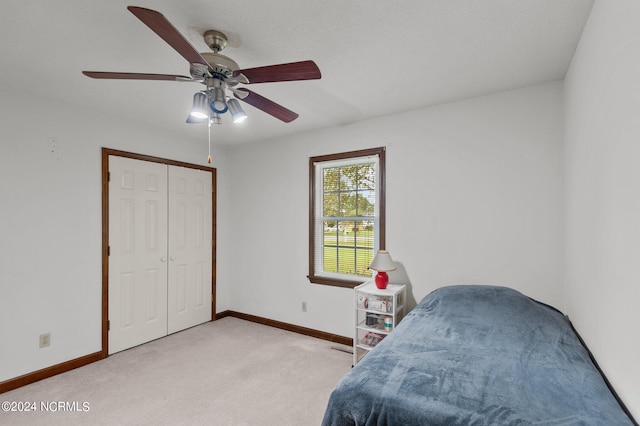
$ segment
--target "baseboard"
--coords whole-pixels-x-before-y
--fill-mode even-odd
[[[58,374],[78,368],[105,358],[104,352],[100,351],[52,366],[5,381],[0,383],[0,394],[38,381]]]
[[[107,357],[102,351],[100,351],[55,365],[2,382],[0,382],[0,394],[39,381],[92,363],[103,359]],[[265,325],[313,337],[329,341],[348,346],[352,346],[353,342],[351,338],[278,321],[239,312],[227,310],[220,313],[215,313],[215,320],[229,316]]]
[[[229,316],[257,323],[285,330],[325,340],[348,346],[353,346],[353,339],[346,337],[313,329],[295,325],[270,319],[234,311],[228,310],[216,314],[216,319],[220,319]]]

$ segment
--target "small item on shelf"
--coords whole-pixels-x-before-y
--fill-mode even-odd
[[[367,309],[368,301],[367,297],[361,294],[361,295],[358,296],[358,307]]]
[[[369,295],[369,297],[363,295],[359,295],[358,298],[357,303],[360,308],[376,310],[384,312],[391,312],[393,302],[391,296],[375,296]]]
[[[366,325],[369,326],[374,326],[378,323],[378,319],[377,315],[371,313],[367,313],[366,316]]]
[[[384,327],[385,331],[391,331],[393,327],[393,321],[392,317],[385,317],[384,320]]]
[[[375,347],[384,337],[384,335],[381,335],[376,333],[368,332],[370,333],[366,333],[359,343],[363,344],[370,347]]]
[[[387,312],[388,306],[387,308],[388,303],[384,300],[375,299],[373,300],[368,300],[367,308],[384,312]]]

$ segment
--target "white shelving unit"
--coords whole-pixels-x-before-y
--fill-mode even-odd
[[[393,331],[405,314],[406,296],[406,285],[388,284],[386,289],[378,289],[374,281],[368,281],[354,288],[355,310],[355,327],[353,355],[353,366],[357,364],[367,352],[377,345],[386,336]]]

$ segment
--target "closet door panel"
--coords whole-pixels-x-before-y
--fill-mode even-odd
[[[212,226],[211,215],[213,198],[211,172],[174,166],[169,166],[169,234],[168,295],[168,332],[172,333],[209,321],[211,314]]]
[[[163,336],[167,334],[167,200],[167,166],[113,155],[109,159],[110,180],[109,185],[109,306],[108,315],[110,323],[109,338],[109,354],[114,353]]]

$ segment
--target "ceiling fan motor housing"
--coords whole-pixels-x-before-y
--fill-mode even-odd
[[[209,30],[204,33],[204,40],[208,47],[216,53],[222,51],[228,44],[228,40],[225,34],[219,31],[215,30]]]
[[[239,69],[238,64],[230,58],[226,56],[215,53],[209,52],[200,53],[204,59],[208,62],[211,68],[210,72],[219,74],[225,78],[228,78],[232,76],[233,72]]]

